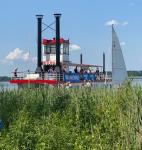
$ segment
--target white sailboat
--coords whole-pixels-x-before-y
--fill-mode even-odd
[[[120,85],[126,80],[127,80],[128,77],[125,63],[122,51],[119,40],[112,24],[112,84],[115,85]]]

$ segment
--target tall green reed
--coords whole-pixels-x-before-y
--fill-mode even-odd
[[[141,145],[141,135],[142,111],[141,107],[142,103],[142,87],[132,87],[131,84],[127,84],[118,89],[93,89],[89,88],[75,89],[45,88],[41,89],[28,89],[9,91],[0,91],[0,117],[4,123],[4,128],[0,137],[0,149],[12,150],[25,149],[35,149],[39,150],[50,149],[121,149],[138,149]]]

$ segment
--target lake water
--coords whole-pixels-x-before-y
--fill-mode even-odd
[[[9,90],[14,89],[18,89],[18,86],[15,84],[11,84],[8,82],[0,82],[0,88],[3,89],[8,89]],[[140,78],[133,79],[132,82],[133,85],[138,85],[142,86],[142,77],[138,77]]]
[[[18,86],[15,84],[11,84],[8,82],[0,82],[0,89],[8,89],[9,90],[14,89],[18,89]],[[142,76],[141,78],[133,79],[132,82],[133,85],[141,85],[142,87]]]
[[[133,85],[141,85],[142,87],[142,77],[135,79],[132,80]]]
[[[14,89],[18,89],[18,86],[15,84],[11,84],[8,82],[0,82],[0,90],[3,89],[8,89],[9,90]]]

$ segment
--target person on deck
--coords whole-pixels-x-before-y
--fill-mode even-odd
[[[98,66],[96,70],[96,75],[99,76],[99,71]]]
[[[83,76],[84,70],[82,67],[80,70],[80,80],[83,80]]]
[[[99,68],[97,66],[96,73],[97,80],[100,80],[100,75]]]
[[[53,73],[53,68],[51,66],[50,69],[49,68],[48,73]]]
[[[17,78],[17,72],[18,68],[17,67],[14,71],[14,77]]]
[[[62,73],[66,73],[66,67],[63,67],[62,71],[64,72]]]
[[[78,73],[77,66],[76,66],[74,70],[75,73]]]

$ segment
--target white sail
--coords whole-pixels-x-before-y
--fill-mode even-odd
[[[122,52],[122,51],[119,40],[112,24],[112,84],[120,84],[124,82],[127,78],[128,77],[125,63],[124,58]]]

